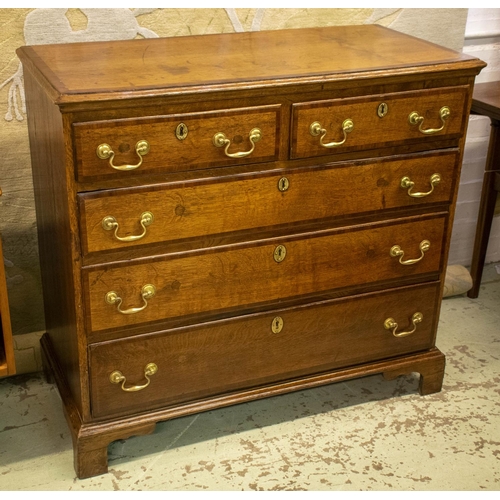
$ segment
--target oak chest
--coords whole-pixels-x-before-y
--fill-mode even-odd
[[[46,371],[56,379],[74,441],[76,473],[81,478],[107,472],[107,445],[114,440],[151,432],[160,420],[374,373],[390,378],[410,372],[421,373],[420,393],[427,394],[441,390],[446,358],[435,346],[442,289],[474,77],[485,64],[474,58],[374,25],[23,47],[18,50],[24,70],[47,326],[42,342]]]

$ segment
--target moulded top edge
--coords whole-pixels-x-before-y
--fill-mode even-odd
[[[109,94],[109,99],[121,93],[177,92],[181,89],[238,89],[243,85],[268,86],[313,80],[342,80],[352,74],[372,75],[383,73],[388,76],[417,68],[424,72],[435,72],[447,66],[479,71],[485,64],[478,59],[378,25],[362,25],[268,31],[100,42],[90,42],[20,47],[18,54],[22,62],[30,65],[31,70],[37,72],[60,97],[60,101],[82,101],[82,94]]]

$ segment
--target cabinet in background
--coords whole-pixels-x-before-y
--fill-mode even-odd
[[[5,272],[2,245],[1,233],[0,236],[0,377],[16,374],[11,325]]]

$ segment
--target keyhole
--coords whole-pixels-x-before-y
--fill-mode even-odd
[[[271,329],[273,333],[279,333],[283,329],[284,323],[283,319],[279,316],[274,318],[271,325]]]
[[[183,123],[179,123],[177,127],[176,128],[176,136],[179,140],[183,140],[187,137],[188,133],[188,127]]]
[[[279,191],[284,192],[288,190],[290,183],[288,179],[289,178],[283,177],[279,180],[278,185],[278,187]]]
[[[285,259],[286,255],[286,250],[285,246],[281,245],[280,245],[276,247],[274,251],[274,260],[279,263],[280,262],[281,262]]]
[[[388,110],[388,105],[384,102],[378,106],[377,113],[380,118],[384,117],[387,114]]]

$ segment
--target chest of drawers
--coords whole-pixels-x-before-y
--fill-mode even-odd
[[[477,59],[377,26],[353,26],[141,40],[24,47],[18,50],[24,71],[47,327],[42,343],[47,373],[56,380],[74,441],[75,467],[79,478],[107,472],[107,444],[117,439],[152,432],[157,421],[378,372],[389,378],[414,371],[421,374],[420,393],[440,391],[446,360],[435,344],[440,304],[473,82],[484,64]]]

